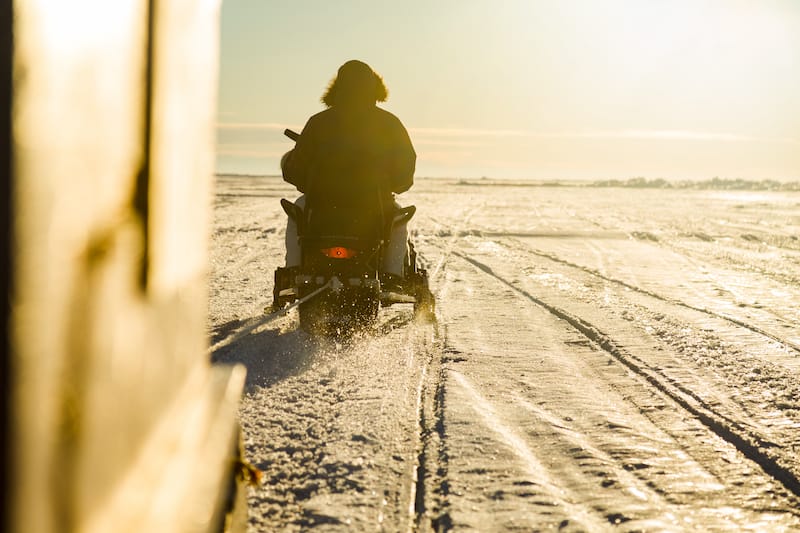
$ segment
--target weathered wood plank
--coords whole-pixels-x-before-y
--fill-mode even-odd
[[[226,485],[237,435],[236,404],[243,383],[242,372],[208,366],[205,335],[206,283],[217,65],[218,0],[30,0],[15,4],[15,94],[13,128],[15,219],[13,337],[13,440],[14,531],[207,531],[218,523],[221,501],[220,487]]]

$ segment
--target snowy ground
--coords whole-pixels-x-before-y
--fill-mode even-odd
[[[250,493],[250,530],[401,531],[407,530],[562,531],[783,531],[800,529],[800,192],[733,191],[537,186],[488,181],[421,180],[399,201],[418,205],[414,239],[428,267],[437,301],[438,324],[415,324],[409,305],[383,309],[378,330],[343,343],[310,337],[298,330],[294,312],[260,326],[271,297],[273,269],[282,263],[284,216],[277,201],[295,194],[277,178],[218,177],[216,198],[209,325],[214,361],[241,362],[248,368],[248,387],[240,409],[248,459],[265,472],[265,483]]]

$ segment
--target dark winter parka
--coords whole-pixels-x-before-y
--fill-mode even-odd
[[[359,61],[349,61],[341,67],[321,101],[329,107],[308,120],[294,149],[285,155],[282,161],[283,178],[294,185],[310,199],[322,198],[333,201],[343,198],[375,198],[379,193],[382,200],[391,201],[391,193],[402,193],[412,187],[416,155],[405,127],[396,116],[376,106],[376,101],[384,101],[388,95],[383,80],[367,65]]]

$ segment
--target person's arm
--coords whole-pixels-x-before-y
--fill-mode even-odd
[[[281,167],[284,180],[293,185],[301,192],[306,192],[308,176],[308,169],[311,156],[313,149],[314,128],[312,123],[313,117],[307,123],[303,129],[301,134],[296,143],[295,147],[284,155],[281,160]]]
[[[416,160],[416,154],[407,131],[401,122],[395,116],[395,122],[392,129],[392,143],[390,177],[393,193],[401,193],[407,191],[412,186]]]

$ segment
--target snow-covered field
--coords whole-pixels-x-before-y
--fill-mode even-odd
[[[800,529],[800,192],[555,186],[490,181],[421,180],[399,201],[419,207],[413,223],[415,243],[429,270],[437,300],[438,324],[415,324],[409,305],[382,309],[377,330],[346,342],[312,338],[298,330],[295,312],[262,325],[265,306],[270,304],[274,268],[283,262],[284,215],[277,201],[296,196],[279,178],[219,176],[217,180],[212,260],[209,328],[214,361],[243,363],[248,368],[248,387],[240,408],[247,458],[264,472],[264,484],[250,492],[250,531],[298,530],[651,531],[784,531]]]

